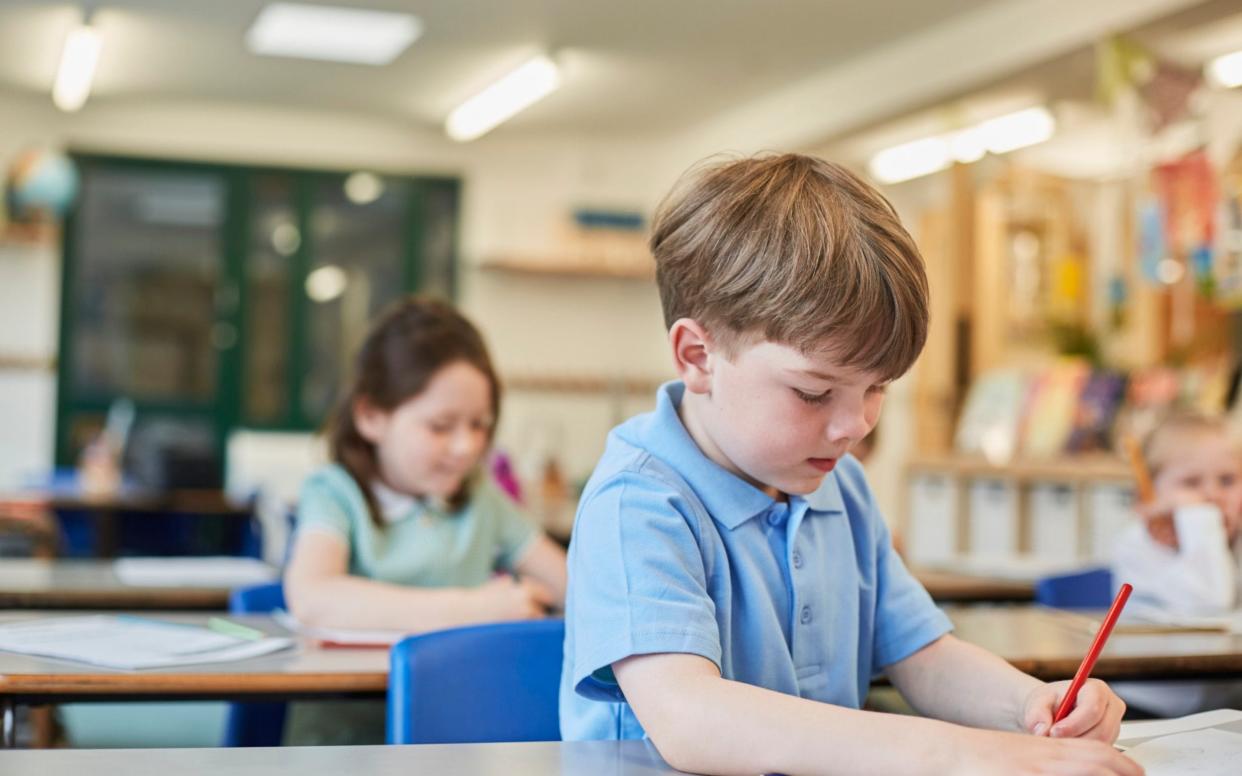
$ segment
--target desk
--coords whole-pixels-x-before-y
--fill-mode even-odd
[[[219,611],[227,609],[229,588],[132,586],[124,583],[116,576],[112,561],[1,559],[0,564],[0,609],[109,609],[210,610]]]
[[[371,648],[323,648],[301,639],[293,649],[241,661],[138,671],[121,671],[82,664],[9,653],[0,653],[0,706],[5,746],[13,740],[14,709],[19,704],[37,705],[62,702],[136,700],[284,700],[322,698],[383,698],[387,691],[388,650]],[[229,617],[236,621],[272,634],[288,634],[267,615]],[[52,616],[66,616],[66,612],[30,611],[0,613],[0,623]],[[204,625],[209,615],[159,613],[162,620]]]
[[[196,515],[224,520],[251,520],[252,504],[235,502],[218,489],[194,489],[153,492],[135,488],[124,487],[114,495],[87,495],[72,481],[55,481],[42,488],[15,496],[9,501],[26,506],[38,505],[57,513],[78,512],[88,515],[95,524],[97,542],[95,549],[98,557],[113,557],[117,554],[119,536],[118,517],[123,514],[155,519],[171,514]]]
[[[336,776],[347,773],[364,773],[373,776],[418,776],[422,774],[456,774],[474,776],[503,773],[507,776],[597,776],[652,776],[682,773],[667,766],[648,741],[595,741],[587,742],[559,742],[398,746],[345,746],[219,749],[61,750],[0,752],[0,771],[7,776],[80,776],[84,773],[177,774],[184,776],[268,776],[275,773],[294,773],[303,776]]]
[[[932,569],[912,568],[911,573],[928,591],[934,600],[941,603],[1002,602],[1030,602],[1034,600],[1034,582],[1004,579]]]
[[[1046,681],[1072,678],[1094,638],[1094,626],[1103,615],[1102,611],[1092,616],[1034,606],[965,607],[943,607],[954,623],[956,636],[1001,656],[1020,669]],[[1114,631],[1092,673],[1093,677],[1109,680],[1242,679],[1242,635],[1209,632],[1128,633]]]

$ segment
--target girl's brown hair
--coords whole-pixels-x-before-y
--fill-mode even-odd
[[[354,409],[360,399],[376,408],[389,412],[424,391],[435,374],[445,367],[461,361],[472,365],[485,375],[491,386],[492,430],[498,420],[501,388],[483,340],[476,328],[450,304],[426,297],[407,297],[386,309],[374,323],[357,355],[351,383],[328,422],[327,434],[331,458],[352,476],[364,496],[373,524],[383,526],[372,488],[379,475],[375,446],[361,435],[355,423]],[[450,509],[459,510],[468,501],[471,482],[469,478],[449,500]]]

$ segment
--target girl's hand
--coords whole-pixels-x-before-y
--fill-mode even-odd
[[[1173,515],[1178,507],[1203,503],[1202,496],[1193,490],[1179,489],[1167,493],[1159,494],[1149,503],[1136,505],[1135,510],[1139,517],[1144,520],[1149,536],[1157,543],[1175,550],[1179,550],[1179,545]]]
[[[1053,725],[1054,714],[1070,684],[1069,680],[1045,684],[1031,692],[1024,705],[1022,727],[1033,735],[1057,738],[1089,738],[1109,744],[1116,740],[1126,705],[1103,681],[1088,678],[1078,693],[1075,706],[1063,720]]]
[[[545,614],[554,601],[554,597],[546,587],[535,581],[525,578],[516,578],[506,574],[495,578],[475,590],[482,604],[485,619],[492,621],[505,621],[542,618]]]

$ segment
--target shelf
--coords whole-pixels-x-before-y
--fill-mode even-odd
[[[631,378],[623,377],[552,375],[529,375],[502,375],[502,384],[505,389],[516,392],[589,394],[653,396],[663,380],[651,378]]]
[[[52,356],[41,356],[14,354],[6,354],[0,353],[0,372],[24,371],[35,372],[46,372],[55,373],[57,366],[57,359]]]
[[[1100,481],[1128,483],[1133,481],[1133,474],[1123,460],[1108,454],[1068,456],[1047,460],[1018,460],[1005,464],[994,464],[980,456],[955,455],[923,456],[914,458],[907,463],[907,471],[912,474],[939,474],[1028,481],[1037,480],[1067,482],[1096,482]]]
[[[480,271],[524,275],[534,277],[614,279],[647,281],[654,280],[655,274],[654,263],[649,260],[644,264],[611,264],[580,262],[577,263],[511,259],[491,259],[478,264],[477,267]]]

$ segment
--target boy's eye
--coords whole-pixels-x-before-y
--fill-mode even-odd
[[[452,424],[446,423],[438,423],[434,422],[429,424],[429,428],[433,433],[442,434],[449,433],[452,429]]]
[[[794,393],[805,403],[813,405],[819,405],[825,403],[831,395],[831,390],[818,394],[812,394],[804,392],[795,388]]]

